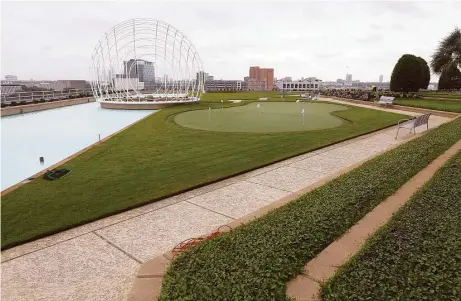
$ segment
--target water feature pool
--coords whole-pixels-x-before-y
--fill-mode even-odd
[[[98,141],[100,133],[102,139],[144,117],[156,111],[150,110],[116,110],[102,109],[98,103],[83,104],[43,111],[5,117],[1,117],[1,191],[50,166],[92,144]],[[44,157],[44,165],[40,164],[39,157]]]

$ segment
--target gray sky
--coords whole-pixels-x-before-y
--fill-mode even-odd
[[[248,74],[249,66],[274,67],[276,77],[292,76],[294,78],[315,76],[325,81],[344,77],[347,71],[352,74],[354,80],[376,81],[381,73],[388,82],[395,63],[402,54],[411,53],[422,57],[428,61],[440,40],[457,26],[461,27],[461,2],[345,2],[334,1],[318,2],[216,1],[125,2],[1,2],[1,21],[1,75],[14,74],[20,79],[89,79],[90,58],[94,47],[102,35],[113,26],[122,21],[133,18],[155,18],[167,22],[181,30],[193,43],[201,56],[205,70],[218,79],[241,79]]]

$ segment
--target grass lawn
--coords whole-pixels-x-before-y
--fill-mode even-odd
[[[416,94],[420,94],[424,96],[424,97],[433,98],[451,98],[461,100],[461,92],[443,92],[425,91],[422,91],[418,92],[413,92]]]
[[[323,288],[323,299],[328,301],[339,300],[461,300],[461,152],[457,153],[420,191],[413,196],[409,203],[396,214],[389,223],[367,242],[363,249],[342,268]]]
[[[394,103],[398,105],[423,108],[428,109],[453,112],[461,113],[461,99],[457,100],[458,99],[435,99],[431,98],[417,99],[399,98],[394,100]]]
[[[413,140],[375,158],[346,174],[249,223],[198,245],[180,254],[169,267],[164,278],[160,300],[214,300],[286,300],[286,283],[302,272],[304,264],[314,257],[376,206],[461,138],[461,117]],[[389,299],[375,298],[365,300],[391,300]],[[459,212],[459,204],[454,209]]]
[[[337,127],[342,125],[347,121],[333,115],[331,113],[336,111],[347,110],[346,106],[336,104],[316,102],[253,102],[245,105],[222,109],[189,111],[176,115],[174,119],[179,125],[196,129],[227,132],[258,132],[260,133],[316,130]],[[304,109],[304,114],[300,113]]]
[[[298,95],[306,92],[286,92],[283,99],[280,96],[280,92],[274,91],[248,91],[246,92],[227,92],[223,93],[217,92],[209,92],[202,94],[201,98],[201,102],[220,102],[220,100],[226,101],[231,100],[257,100],[261,97],[267,97],[269,101],[273,100],[278,101],[296,101],[296,96],[288,96],[291,95]]]
[[[181,127],[174,122],[174,116],[179,113],[197,109],[220,108],[221,104],[206,103],[167,108],[150,116],[117,135],[63,165],[73,171],[58,181],[48,181],[40,178],[22,186],[3,197],[1,205],[2,231],[2,249],[9,247],[160,199],[173,194],[259,167],[333,143],[394,124],[405,116],[381,111],[350,106],[348,110],[333,112],[334,115],[351,121],[339,127],[315,131],[265,134],[261,133],[231,133],[204,131]]]

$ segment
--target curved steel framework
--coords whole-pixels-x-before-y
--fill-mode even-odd
[[[204,74],[201,60],[194,46],[181,31],[166,23],[155,19],[132,19],[118,24],[105,33],[96,45],[92,57],[91,73],[92,79],[91,85],[95,97],[99,102],[153,103],[177,103],[198,101],[204,90]]]

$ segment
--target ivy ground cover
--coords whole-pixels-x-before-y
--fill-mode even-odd
[[[461,138],[461,117],[451,122],[431,131],[424,135],[375,158],[346,174],[310,192],[254,221],[206,242],[180,255],[171,264],[164,279],[160,300],[286,300],[286,283],[302,271],[304,264],[314,257],[376,206]]]
[[[458,152],[419,192],[415,194],[406,206],[401,209],[393,219],[368,241],[364,248],[347,264],[323,287],[323,300],[461,300],[461,152]]]

